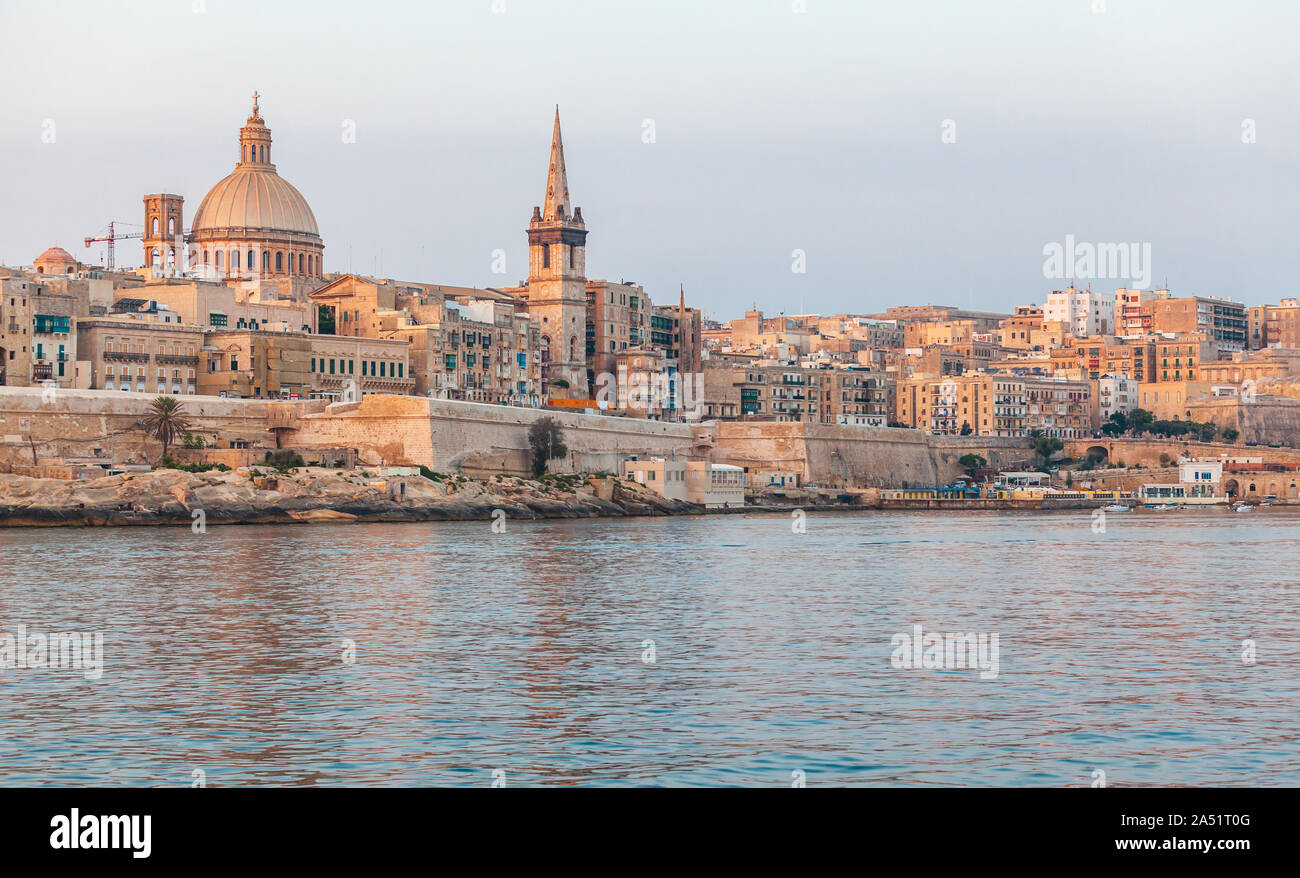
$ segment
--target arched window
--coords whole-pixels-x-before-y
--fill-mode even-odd
[[[263,272],[269,272],[270,268],[270,251],[263,251],[262,255],[263,257]]]
[[[275,270],[279,272],[283,270],[283,255],[282,251],[277,251],[275,257]]]
[[[298,273],[301,274],[304,272],[304,255],[299,253],[298,260]]]
[[[223,251],[218,250],[215,254],[215,266],[219,271],[223,266]]]
[[[576,360],[576,337],[572,336],[570,338],[570,351],[569,358],[571,362]]]
[[[175,217],[170,217],[168,225],[168,232],[169,236],[174,236],[175,232]]]
[[[230,261],[231,268],[237,271],[240,267],[240,254],[238,250],[234,250],[231,254],[231,263]]]
[[[251,270],[256,268],[255,252],[251,249],[247,251],[247,256],[246,265]]]
[[[209,254],[206,248],[203,252],[203,261],[204,265],[209,264]]]
[[[152,232],[152,235],[157,236],[159,231],[159,219],[155,216],[152,220],[151,228]]]

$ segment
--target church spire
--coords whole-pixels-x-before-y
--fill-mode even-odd
[[[542,210],[542,219],[547,221],[569,219],[573,213],[570,201],[563,150],[558,105],[556,109],[547,181],[546,195]]]

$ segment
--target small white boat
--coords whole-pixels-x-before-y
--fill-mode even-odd
[[[1245,512],[1253,510],[1255,507],[1254,505],[1243,503],[1241,503],[1234,506],[1234,512]]]
[[[1155,505],[1148,505],[1146,508],[1156,511],[1166,512],[1169,511],[1174,511],[1181,508],[1175,504],[1157,504]]]
[[[1120,504],[1113,504],[1102,507],[1103,511],[1112,512],[1125,512],[1130,511],[1130,507]]]

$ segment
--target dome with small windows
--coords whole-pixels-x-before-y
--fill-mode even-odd
[[[304,196],[279,174],[271,159],[272,134],[261,116],[256,92],[252,112],[240,133],[240,156],[234,171],[211,188],[199,204],[187,238],[191,265],[202,266],[225,278],[292,277],[319,279],[323,273],[322,261],[323,245],[315,217]]]

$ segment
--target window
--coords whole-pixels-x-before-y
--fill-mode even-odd
[[[228,325],[228,320],[226,315],[218,312],[213,312],[209,314],[209,324],[215,328],[226,328]]]
[[[255,269],[256,265],[255,254],[253,250],[249,249],[246,255],[246,265],[250,270]]]
[[[275,255],[275,270],[278,272],[283,270],[283,251],[277,251]]]

